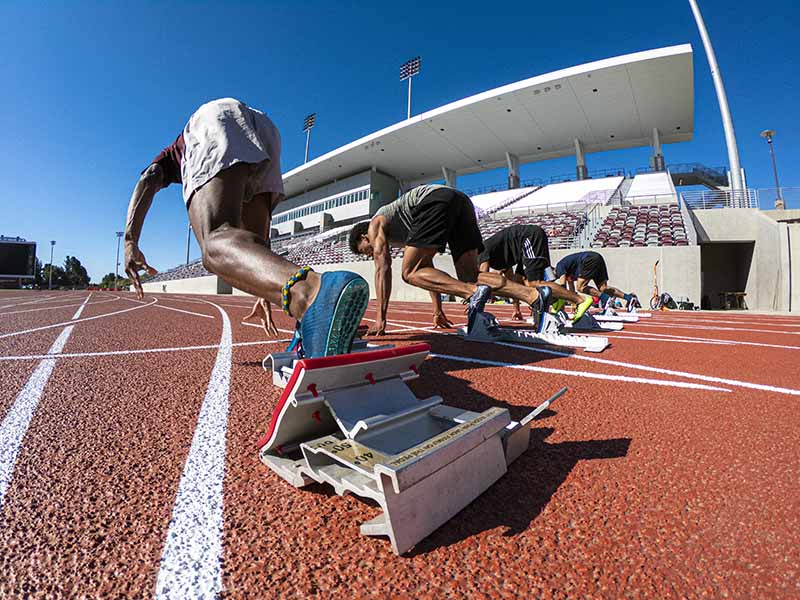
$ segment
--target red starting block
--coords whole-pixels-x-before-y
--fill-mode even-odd
[[[261,460],[282,478],[298,488],[316,482],[331,484],[338,494],[352,493],[378,502],[383,513],[360,527],[362,534],[388,536],[397,555],[406,552],[465,507],[507,471],[507,466],[529,447],[530,421],[566,390],[562,389],[519,422],[512,421],[506,408],[492,408],[479,414],[445,405],[439,396],[419,400],[405,383],[416,378],[431,348],[425,343],[398,348],[383,348],[330,357],[298,360],[285,353],[270,355],[264,361],[277,385],[284,387],[266,433],[258,442]]]

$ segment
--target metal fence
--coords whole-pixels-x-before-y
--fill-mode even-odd
[[[684,192],[679,195],[681,203],[685,203],[691,210],[706,209],[735,208],[759,208],[759,195],[758,190],[752,189],[735,191],[708,190]]]

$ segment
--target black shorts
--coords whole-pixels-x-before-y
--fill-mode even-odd
[[[597,286],[609,280],[606,264],[603,258],[599,253],[587,251],[583,259],[580,264],[578,276],[576,277],[588,280],[593,280]]]
[[[454,261],[458,260],[464,253],[470,250],[483,251],[482,237],[477,222],[473,205],[469,197],[457,190],[442,188],[429,193],[412,211],[412,222],[406,242],[408,246],[420,248],[435,248],[441,253],[449,245]]]
[[[526,235],[520,241],[520,246],[522,261],[517,267],[517,274],[523,274],[528,281],[544,281],[544,274],[545,270],[550,264],[550,259],[548,239],[547,235],[541,227],[537,225],[531,225],[526,228]]]

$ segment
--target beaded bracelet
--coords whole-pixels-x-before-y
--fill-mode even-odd
[[[289,294],[290,288],[298,282],[306,278],[308,273],[313,269],[309,266],[302,266],[295,274],[290,277],[282,289],[282,308],[287,315],[291,316],[289,308]]]

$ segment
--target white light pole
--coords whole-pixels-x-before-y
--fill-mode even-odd
[[[742,180],[738,149],[734,128],[728,104],[726,93],[711,41],[696,0],[688,0],[692,10],[705,49],[718,100],[726,142],[730,171],[730,181],[734,207],[738,205],[737,196],[742,196],[741,200],[743,201],[744,186]]]
[[[51,247],[51,253],[50,260],[49,273],[48,290],[52,290],[52,280],[53,258],[53,252],[54,246],[56,243],[55,239],[50,241]]]
[[[316,118],[316,113],[312,113],[305,117],[304,122],[303,130],[306,132],[307,136],[305,150],[305,154],[304,163],[308,163],[308,157],[310,141],[310,132],[315,124]]]
[[[118,281],[119,277],[118,273],[119,267],[119,259],[120,243],[121,239],[124,234],[121,230],[116,232],[117,242],[116,256],[115,271],[115,285],[114,287],[116,291],[118,288]]]
[[[412,80],[412,78],[420,72],[421,59],[419,56],[405,62],[400,68],[400,81],[408,80],[407,118],[411,117]]]
[[[776,192],[777,196],[775,200],[775,209],[784,209],[785,205],[780,187],[773,144],[773,138],[776,133],[774,130],[765,130],[760,133],[760,136],[766,139],[769,147],[771,158],[776,188]]]

